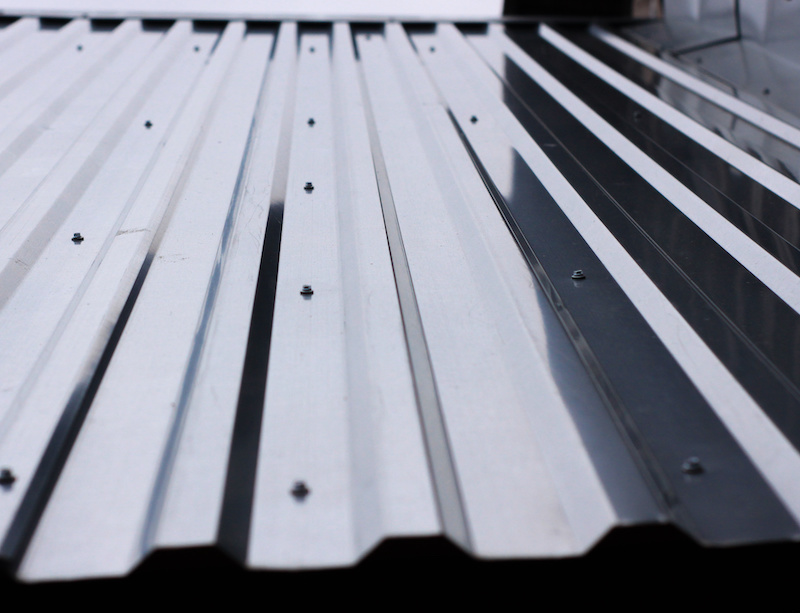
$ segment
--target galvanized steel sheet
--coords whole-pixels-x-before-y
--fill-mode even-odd
[[[218,547],[247,567],[273,570],[353,566],[386,539],[441,536],[481,559],[582,556],[615,528],[671,522],[702,543],[719,545],[796,539],[800,534],[800,430],[798,185],[785,169],[797,160],[797,130],[601,29],[408,24],[106,21],[19,18],[0,29],[0,554],[15,576],[31,581],[125,575],[159,549]],[[701,118],[741,117],[748,125],[745,151],[740,130],[711,130]],[[680,100],[703,100],[695,118]],[[766,155],[757,160],[751,145],[761,142]]]

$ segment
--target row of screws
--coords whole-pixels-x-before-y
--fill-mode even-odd
[[[303,499],[308,493],[304,483],[300,481],[295,483],[295,487],[292,491],[292,493],[296,498]],[[308,299],[314,293],[311,285],[304,285],[300,291],[300,294]],[[304,189],[308,193],[312,192],[314,188],[313,183],[309,181],[305,183]],[[307,122],[309,127],[313,127],[316,123],[313,117],[310,117]],[[314,53],[314,48],[310,47],[310,52]]]
[[[686,474],[691,475],[698,475],[703,473],[704,469],[700,461],[695,455],[686,459],[681,466],[681,471]],[[586,280],[586,275],[581,269],[577,269],[571,274],[571,279],[578,281]]]
[[[297,500],[301,502],[311,493],[311,491],[304,481],[296,481],[289,493]],[[17,478],[9,468],[2,468],[0,471],[0,486],[7,489],[11,487]]]
[[[295,498],[298,502],[303,502],[310,493],[311,491],[304,481],[296,481],[290,491],[291,496]],[[311,285],[303,285],[303,286],[299,293],[306,299],[310,299],[314,292]],[[304,188],[307,193],[311,193],[314,188],[313,183],[309,181],[305,183]],[[316,123],[315,118],[311,117],[307,121],[307,125],[313,128]],[[312,53],[316,50],[312,47],[308,50]]]
[[[681,469],[684,473],[696,475],[704,471],[698,458],[692,457],[683,462]],[[303,501],[309,494],[310,490],[303,481],[297,481],[290,492],[293,497],[299,501]],[[10,486],[16,479],[9,469],[1,469],[0,474],[0,486]],[[310,299],[314,292],[311,285],[304,285],[299,294]],[[574,280],[585,280],[587,275],[580,269],[576,269],[570,277]],[[72,241],[78,244],[84,240],[80,233],[74,233]],[[305,183],[304,190],[309,193],[315,189],[311,181]],[[306,123],[311,127],[315,125],[315,121],[312,116]],[[635,111],[634,118],[638,121],[641,117],[641,111]],[[476,124],[479,119],[473,115],[470,119],[471,123]],[[144,123],[147,129],[151,128],[153,124],[148,120]],[[435,47],[431,47],[431,52],[435,51]],[[313,46],[309,51],[314,52]],[[199,50],[195,46],[195,51]]]
[[[84,239],[80,232],[75,232],[71,240],[76,244],[80,244]],[[150,120],[146,120],[143,126],[147,129],[149,129],[154,125]],[[82,50],[82,46],[78,45],[78,51]],[[195,51],[198,51],[200,49],[197,47],[195,47]]]

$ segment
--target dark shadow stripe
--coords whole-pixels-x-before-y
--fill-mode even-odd
[[[623,431],[635,453],[644,453],[642,461],[667,502],[677,524],[703,542],[720,544],[753,541],[766,541],[796,536],[799,530],[794,520],[621,288],[600,261],[516,150],[508,149],[508,154],[481,160],[490,175],[514,177],[509,187],[498,190],[506,209],[527,245],[531,247],[554,289],[542,286],[552,296],[558,296],[565,310],[575,323],[567,328],[575,342],[585,342],[596,357],[596,368],[605,373],[610,389],[594,374],[598,389],[623,427],[633,424],[636,428]],[[584,129],[551,114],[541,119],[521,103],[515,92],[506,87],[504,100],[572,185],[597,207],[599,202],[612,206],[609,198],[549,130],[558,130],[581,153],[581,160],[597,155],[590,142],[594,137]],[[554,103],[544,90],[525,89],[524,101],[538,110],[545,102]],[[699,456],[706,471],[700,475],[684,475],[681,464],[690,456]],[[515,66],[506,63],[505,75],[514,87],[528,84]],[[571,270],[582,268],[587,279],[575,282],[570,278]],[[606,163],[623,164],[610,152],[604,152]],[[609,168],[609,182],[615,179],[613,168]],[[625,182],[626,190],[636,186]]]
[[[100,356],[85,368],[85,379],[73,391],[50,439],[0,548],[0,558],[11,574],[16,572],[49,500],[87,415],[133,309],[153,260],[158,244],[154,244],[141,267],[127,300]]]
[[[265,89],[269,67],[268,61],[262,76],[257,98],[253,107],[254,114],[251,119],[224,224],[217,255],[209,280],[208,287],[196,333],[194,337],[174,417],[157,474],[141,537],[141,551],[146,554],[154,544],[159,523],[167,495],[169,482],[177,457],[183,432],[208,336],[223,279],[223,270],[227,259],[236,222],[241,210],[243,197],[246,191],[245,178],[250,165],[256,133],[263,128],[258,121],[257,114],[264,104]],[[263,32],[272,34],[273,38],[269,56],[272,61],[277,38],[275,28],[260,28],[257,34],[251,34],[249,27],[247,36],[261,36]]]
[[[800,210],[635,102],[554,47],[536,43],[536,49],[525,49],[607,121],[738,228],[794,272],[800,275]],[[684,106],[691,118],[746,151],[757,141],[764,143],[765,150],[750,153],[758,159],[793,180],[792,166],[797,170],[800,159],[800,150],[749,122],[653,71],[581,29],[558,28],[559,33],[637,85],[660,98],[665,84],[671,94],[678,94],[686,103],[677,105],[672,101],[664,101],[681,111]],[[743,126],[751,134],[759,137],[740,142],[733,138]],[[712,109],[716,124],[705,121],[698,108]],[[793,151],[792,159],[771,159],[781,148],[784,152]]]
[[[800,339],[800,322],[797,314],[619,158],[515,64],[507,59],[502,70],[505,83],[505,102],[529,133],[631,256],[794,445],[800,450]]]
[[[293,61],[286,89],[270,204],[245,356],[240,390],[237,406],[218,531],[218,542],[220,547],[242,563],[246,563],[250,531],[261,433],[277,284],[284,209],[287,187],[296,91],[296,62]]]
[[[51,496],[96,395],[143,286],[179,199],[171,197],[154,233],[150,246],[117,320],[102,348],[98,348],[97,357],[90,357],[84,369],[83,381],[75,387],[56,426],[0,548],[0,561],[12,572],[16,572]],[[190,157],[183,169],[172,195],[180,193],[197,150],[198,139],[194,141]]]
[[[677,501],[677,497],[644,438],[635,423],[630,417],[599,361],[563,301],[523,230],[517,222],[513,213],[449,108],[447,112],[463,144],[507,226],[514,237],[530,269],[567,334],[600,397],[650,491],[659,510],[667,514]],[[556,203],[537,179],[537,184],[527,185],[534,188],[529,196],[549,200],[552,207]],[[514,151],[516,166],[524,163]]]
[[[241,562],[246,560],[248,546],[264,405],[277,280],[284,206],[281,201],[270,205],[265,237],[254,302],[233,432],[219,526],[218,540],[221,547]]]

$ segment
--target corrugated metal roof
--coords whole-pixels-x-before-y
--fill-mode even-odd
[[[19,578],[37,580],[124,575],[157,549],[217,546],[252,569],[328,568],[355,564],[385,539],[442,535],[479,558],[581,556],[616,527],[670,522],[704,544],[724,545],[798,539],[800,504],[798,313],[800,309],[796,130],[693,78],[601,29],[435,25],[49,20],[21,18],[0,30],[0,469],[0,553]],[[761,160],[669,103],[680,89],[759,136],[769,154]]]

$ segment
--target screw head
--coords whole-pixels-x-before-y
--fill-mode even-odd
[[[582,280],[586,278],[585,274],[582,270],[578,269],[573,272],[571,276],[572,280]]]
[[[312,53],[316,52],[315,51],[315,47],[310,47],[309,51]]]
[[[302,502],[310,493],[310,490],[307,486],[304,481],[296,481],[290,491],[291,495],[297,500]]]
[[[306,182],[305,185],[304,189],[309,192],[312,191],[313,191],[314,187],[312,183],[313,182]]]
[[[83,46],[81,45],[77,45],[76,49],[78,50],[76,51],[81,51],[83,50]]]
[[[308,123],[309,126],[314,126],[316,122],[315,121],[313,117],[311,118],[309,118],[307,123]]]
[[[682,472],[686,474],[695,475],[703,473],[704,469],[698,457],[693,456],[688,458],[682,463],[681,468]]]
[[[2,468],[0,471],[0,486],[9,487],[16,481],[16,477],[13,473],[9,468]]]
[[[430,47],[430,52],[432,53],[436,51],[435,47],[433,46]]]
[[[147,129],[150,129],[153,125],[151,121],[149,120],[147,120],[144,125]]]
[[[478,122],[478,119],[475,115],[471,116],[470,121],[474,124]]]
[[[81,243],[84,239],[80,233],[76,232],[77,233],[74,233],[72,238],[71,240],[76,243]]]
[[[301,295],[308,296],[313,295],[313,290],[311,286],[309,285],[304,285],[300,292]]]
[[[770,93],[770,88],[764,88],[763,90],[763,94],[765,95],[769,95]]]

